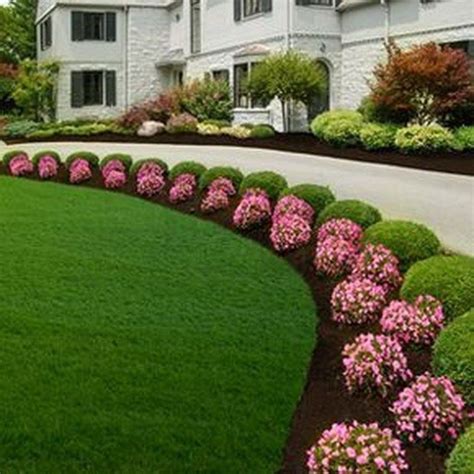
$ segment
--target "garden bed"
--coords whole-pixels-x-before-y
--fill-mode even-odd
[[[6,143],[10,145],[34,142],[99,142],[192,145],[209,145],[251,147],[332,157],[356,161],[391,165],[417,169],[467,175],[474,175],[474,153],[468,151],[462,152],[434,152],[426,154],[414,155],[403,154],[394,150],[371,152],[358,148],[336,148],[319,140],[311,134],[307,133],[277,134],[273,137],[261,139],[253,138],[241,139],[228,136],[205,136],[197,134],[162,134],[149,138],[116,134],[106,133],[90,136],[66,136],[60,135],[53,137],[38,139],[5,139]]]

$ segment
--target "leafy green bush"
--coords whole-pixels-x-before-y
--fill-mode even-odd
[[[418,152],[443,151],[457,148],[455,137],[449,130],[437,124],[429,125],[412,125],[398,130],[395,136],[395,144],[402,152]]]
[[[196,118],[188,113],[183,113],[178,115],[172,116],[168,121],[166,125],[166,131],[169,133],[192,133],[197,132],[198,122]]]
[[[361,225],[364,229],[380,221],[382,217],[378,209],[365,202],[357,200],[341,200],[330,204],[318,215],[317,224],[319,226],[329,220],[343,218],[349,219]]]
[[[359,125],[359,129],[363,124],[364,120],[363,116],[359,112],[348,110],[340,109],[342,110],[336,110],[325,112],[319,115],[312,121],[311,125],[311,129],[314,135],[321,139],[325,140],[324,134],[326,129],[330,124],[341,121],[354,123]]]
[[[101,169],[105,167],[105,165],[111,161],[115,161],[115,160],[119,161],[124,165],[126,170],[128,171],[132,165],[133,160],[131,155],[127,154],[117,153],[112,154],[108,155],[102,159],[100,163],[100,167]]]
[[[231,127],[224,127],[220,129],[221,133],[224,135],[233,136],[231,137],[237,138],[244,139],[249,137],[251,133],[251,129],[239,125],[235,125]]]
[[[324,129],[322,135],[322,139],[326,142],[337,147],[345,147],[357,145],[360,141],[360,132],[362,124],[356,121],[345,119],[330,122]]]
[[[470,403],[474,403],[474,308],[467,313],[457,318],[444,329],[442,331],[435,342],[433,354],[433,369],[437,375],[446,375],[455,382],[462,392],[466,400]]]
[[[233,183],[236,189],[238,189],[243,179],[243,175],[240,170],[232,167],[217,166],[209,169],[201,175],[199,182],[199,187],[202,191],[209,186],[214,180],[218,178],[223,177],[230,179]]]
[[[455,137],[458,141],[463,149],[468,150],[474,150],[474,126],[465,126],[460,128],[455,132]]]
[[[130,169],[130,176],[135,177],[138,172],[143,165],[147,163],[154,163],[161,167],[164,171],[166,175],[168,172],[168,165],[162,160],[158,158],[148,158],[144,159],[138,160],[134,162]]]
[[[255,138],[269,138],[275,136],[275,132],[273,128],[271,126],[262,124],[263,125],[257,125],[251,129],[251,132],[250,137]]]
[[[289,195],[293,195],[305,201],[312,206],[317,216],[324,209],[329,205],[335,201],[335,196],[329,187],[312,184],[300,184],[284,190],[280,195],[280,197]]]
[[[268,196],[272,199],[277,199],[279,195],[288,185],[286,179],[279,174],[271,171],[263,171],[261,172],[255,172],[248,175],[244,178],[240,186],[240,193],[243,194],[247,190],[253,188],[258,188],[267,192]]]
[[[447,319],[452,319],[464,314],[474,307],[474,258],[466,256],[436,256],[419,262],[412,266],[405,276],[405,280],[401,290],[401,295],[405,300],[414,301],[418,295],[431,294],[442,302]]]
[[[41,124],[37,122],[29,120],[19,120],[17,121],[10,122],[3,128],[3,133],[5,136],[14,138],[19,137],[24,137],[37,130],[41,127]]]
[[[61,159],[59,154],[57,152],[50,150],[43,150],[38,152],[32,157],[32,161],[35,167],[37,167],[40,160],[42,158],[45,156],[49,156],[55,159],[55,161],[59,164],[61,163]]]
[[[441,246],[440,242],[434,233],[424,225],[408,221],[394,220],[388,220],[379,222],[367,228],[364,234],[364,241],[375,245],[382,244],[391,250],[398,258],[400,262],[400,266],[403,271],[407,270],[411,265],[420,260],[423,260],[439,253]]]
[[[3,156],[2,160],[5,167],[8,168],[10,161],[15,157],[19,155],[24,155],[28,156],[28,155],[25,151],[21,150],[11,150],[13,151],[6,152]]]
[[[368,150],[377,150],[391,148],[393,147],[396,133],[398,129],[396,126],[389,124],[369,123],[360,128],[360,140],[363,146]]]
[[[467,430],[458,440],[447,461],[447,474],[470,474],[474,473],[474,424],[467,429]]]
[[[216,127],[220,129],[221,128],[228,127],[232,126],[231,122],[227,120],[207,119],[208,120],[204,120],[201,122],[200,123],[204,125],[211,125]]]
[[[202,174],[206,171],[206,167],[198,162],[192,161],[185,161],[177,164],[172,168],[169,174],[170,179],[173,181],[180,175],[185,173],[192,174],[198,178],[200,178]]]
[[[93,153],[85,151],[79,151],[81,152],[76,152],[72,154],[66,159],[65,163],[65,167],[68,169],[74,160],[80,158],[85,160],[89,162],[92,167],[97,167],[99,163],[99,159],[98,156]]]
[[[252,130],[256,125],[254,123],[250,123],[247,122],[239,124],[239,126],[247,129]]]

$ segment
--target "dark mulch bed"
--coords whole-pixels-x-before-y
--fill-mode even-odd
[[[393,419],[388,411],[388,407],[400,389],[394,390],[385,400],[375,395],[362,394],[350,395],[343,384],[341,353],[345,344],[361,333],[380,330],[377,324],[355,327],[341,326],[331,321],[330,306],[330,296],[335,283],[317,276],[312,266],[315,241],[304,247],[283,257],[301,274],[311,289],[318,311],[319,324],[316,337],[317,341],[308,372],[306,385],[295,411],[286,445],[283,450],[281,474],[306,474],[306,453],[310,446],[318,439],[322,432],[336,422],[356,420],[360,422],[378,422],[385,427],[393,428]],[[450,451],[429,445],[406,446],[407,460],[412,474],[440,474],[445,472],[445,462]],[[239,198],[234,198],[229,209],[212,214],[202,214],[199,209],[200,199],[176,205],[169,203],[167,197],[169,186],[160,195],[148,200],[181,212],[211,221],[230,229],[236,231],[232,224],[233,211],[237,205]],[[416,375],[430,369],[431,350],[412,350],[407,353],[410,368]],[[258,242],[273,251],[268,235],[269,225],[239,233]],[[95,171],[93,178],[80,186],[96,188],[103,188],[103,182],[99,172]],[[67,183],[67,173],[62,166],[60,172],[53,182]],[[119,191],[136,197],[134,186],[130,182],[124,190]],[[7,174],[4,167],[0,164],[0,174]],[[29,179],[39,179],[36,174]]]
[[[468,175],[474,175],[474,152],[456,152],[434,153],[415,155],[406,155],[393,150],[371,152],[358,148],[336,148],[322,142],[312,135],[308,133],[277,134],[273,137],[263,139],[249,138],[245,140],[227,136],[204,136],[196,134],[163,134],[148,138],[107,133],[91,136],[58,136],[45,139],[4,139],[9,144],[18,144],[30,142],[69,142],[73,141],[86,142],[144,143],[151,144],[206,145],[229,146],[252,147],[332,157],[357,161],[391,165],[410,168]]]

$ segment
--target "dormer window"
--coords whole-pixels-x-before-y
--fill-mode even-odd
[[[95,12],[73,11],[71,16],[72,24],[72,41],[99,41],[116,42],[116,12]]]

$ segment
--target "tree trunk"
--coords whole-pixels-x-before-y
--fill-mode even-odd
[[[287,105],[285,101],[283,100],[281,100],[282,112],[283,130],[283,132],[287,132],[288,123],[287,122]]]

